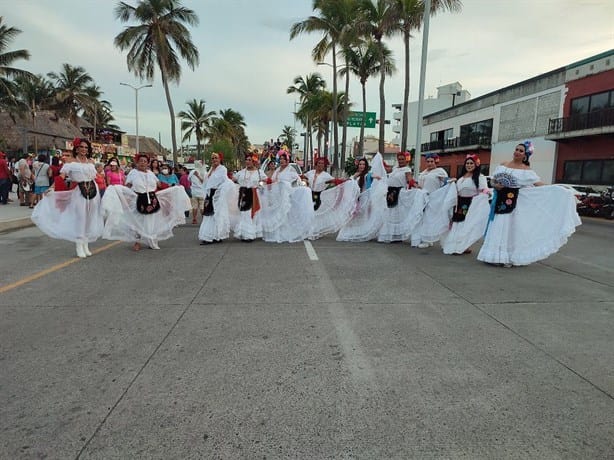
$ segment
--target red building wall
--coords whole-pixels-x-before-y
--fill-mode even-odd
[[[581,160],[614,159],[614,135],[603,135],[587,136],[558,141],[555,182],[564,182],[564,166],[566,161]],[[563,117],[569,117],[571,110],[571,101],[576,98],[614,89],[614,69],[594,75],[591,75],[580,79],[568,81],[566,85],[567,91],[563,107]]]

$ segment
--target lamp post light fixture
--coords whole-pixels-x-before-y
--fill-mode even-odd
[[[150,84],[144,85],[137,87],[126,83],[120,82],[120,85],[126,86],[132,88],[135,93],[135,114],[136,136],[136,154],[140,154],[139,145],[139,131],[138,126],[139,128],[138,119],[138,91],[144,88],[151,87],[153,86]]]

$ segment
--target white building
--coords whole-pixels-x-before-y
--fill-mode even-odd
[[[437,98],[430,97],[424,100],[423,110],[423,114],[427,115],[456,105],[465,102],[471,98],[470,93],[462,88],[462,86],[459,82],[456,82],[437,87]],[[417,123],[418,101],[414,101],[409,103],[408,120],[408,130],[407,149],[410,150],[415,147],[415,143],[416,137],[415,132]],[[391,142],[396,145],[401,145],[402,117],[403,104],[393,104],[394,112],[393,117],[395,121],[392,130],[396,135]],[[423,131],[423,139],[425,139]]]

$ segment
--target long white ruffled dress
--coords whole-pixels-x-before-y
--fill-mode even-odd
[[[32,213],[31,219],[42,232],[53,238],[66,240],[78,243],[89,243],[95,241],[102,236],[104,224],[101,203],[100,194],[94,182],[91,186],[96,187],[96,196],[89,200],[83,197],[79,187],[66,191],[49,191],[36,206]],[[97,174],[93,163],[80,163],[76,161],[64,165],[61,170],[71,182],[93,182]]]
[[[412,246],[417,246],[422,242],[431,244],[439,240],[442,235],[449,229],[449,223],[456,200],[456,190],[445,183],[448,177],[447,172],[442,168],[438,167],[428,170],[428,169],[421,172],[418,177],[418,183],[421,190],[428,194],[427,203],[424,209],[422,219],[411,236],[411,242]]]
[[[214,169],[212,168],[204,178],[203,188],[205,196],[205,201],[211,198],[213,206],[213,215],[204,215],[199,230],[198,237],[200,241],[209,242],[220,241],[229,237],[231,226],[238,218],[238,210],[237,206],[238,190],[234,183],[227,176],[227,168],[221,164]]]
[[[540,179],[534,171],[510,168],[500,165],[496,169],[493,175],[500,173],[506,173],[515,177],[520,188],[515,209],[510,214],[494,214],[493,220],[489,222],[483,244],[477,258],[481,261],[496,264],[527,265],[546,258],[559,250],[567,241],[581,221],[576,211],[576,203],[573,195],[563,188],[555,185],[532,187]]]
[[[150,245],[172,237],[174,227],[185,223],[185,212],[191,209],[190,199],[182,186],[174,186],[156,192],[155,194],[160,206],[159,210],[151,214],[143,214],[137,211],[137,193],[147,193],[156,191],[158,180],[154,172],[132,169],[126,178],[126,183],[131,185],[131,187],[120,185],[109,185],[102,200],[102,206],[106,217],[103,238],[128,242],[144,242]]]
[[[387,187],[400,187],[397,204],[393,207],[388,207],[386,202],[383,214],[382,224],[378,232],[377,239],[378,242],[383,242],[406,241],[419,227],[422,220],[423,211],[428,201],[428,195],[424,190],[415,188],[407,189],[407,182],[405,174],[412,171],[408,166],[401,168],[396,167],[386,179]]]
[[[483,175],[479,175],[479,189],[475,184],[472,177],[461,177],[456,182],[456,189],[459,197],[473,197],[469,206],[466,210],[461,210],[465,215],[465,219],[460,222],[453,222],[448,232],[442,236],[440,242],[444,254],[461,254],[482,237],[486,228],[490,208],[489,201],[489,194],[480,192],[487,190],[487,184],[486,179]]]
[[[289,203],[288,211],[282,216],[280,225],[276,225],[274,229],[263,223],[263,241],[280,243],[285,242],[297,242],[302,241],[308,237],[312,227],[314,216],[314,212],[311,191],[307,186],[295,184],[300,183],[300,177],[292,167],[288,166],[282,170],[280,167],[275,171],[272,177],[273,184],[265,186],[265,188],[276,189],[279,194],[287,194]],[[263,220],[269,220],[276,211],[269,209],[267,213],[263,213]],[[284,199],[278,205],[284,208],[287,206]],[[284,184],[277,187],[273,187],[277,184],[275,183]],[[270,201],[266,199],[267,205],[271,205]]]
[[[327,188],[327,182],[335,178],[324,171],[318,174],[314,169],[305,174],[312,192],[319,193],[320,204],[314,211],[314,217],[309,239],[317,239],[329,233],[335,233],[351,219],[356,206],[356,201],[360,191],[356,182],[352,180],[346,181],[341,184],[331,188]],[[316,203],[313,204],[315,209]]]
[[[233,233],[235,238],[245,240],[253,240],[262,236],[261,212],[255,209],[256,203],[252,201],[252,208],[248,210],[240,211],[240,203],[236,204],[239,208],[239,216],[235,225],[233,225]],[[255,189],[259,199],[260,194],[257,189],[261,181],[266,180],[266,175],[258,169],[248,170],[246,168],[236,173],[235,178],[237,182],[236,188],[245,187],[251,189]],[[240,198],[239,189],[238,192]]]

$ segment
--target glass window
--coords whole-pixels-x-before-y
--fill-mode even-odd
[[[582,161],[568,161],[564,163],[564,172],[563,181],[570,183],[580,183],[582,176]]]
[[[602,175],[602,179],[601,183],[608,185],[614,185],[614,160],[604,160],[603,162]]]
[[[430,141],[432,142],[436,142],[438,138],[438,132],[434,132],[430,134]]]
[[[444,140],[447,140],[453,138],[453,129],[451,128],[446,130],[445,129],[444,136]]]
[[[571,114],[576,115],[588,113],[589,107],[589,96],[586,96],[574,99],[573,98],[571,105]]]
[[[595,94],[590,97],[590,111],[602,110],[609,106],[609,101],[610,91],[606,92]]]
[[[601,175],[602,161],[594,160],[583,161],[582,183],[596,184],[600,183]]]

